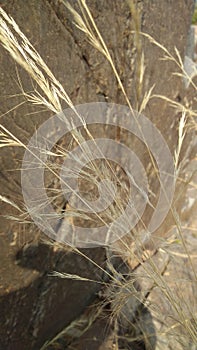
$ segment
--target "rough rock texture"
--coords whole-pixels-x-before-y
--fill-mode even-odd
[[[37,349],[46,341],[77,317],[91,301],[98,289],[97,283],[62,280],[48,276],[48,271],[57,270],[98,279],[102,277],[102,272],[86,259],[69,251],[56,250],[45,244],[38,243],[33,226],[20,226],[1,217],[0,224],[1,260],[0,295],[0,349],[16,350]],[[87,43],[83,35],[74,26],[70,15],[57,0],[27,0],[0,1],[2,6],[13,17],[63,85],[75,104],[93,101],[125,102],[109,65],[99,53]],[[126,90],[134,107],[140,102],[140,95],[136,92],[137,77],[137,54],[131,30],[135,28],[132,17],[125,1],[101,1],[95,0],[89,2],[94,17],[110,50]],[[1,123],[26,143],[36,128],[52,114],[47,112],[38,113],[39,109],[24,102],[19,85],[20,81],[26,93],[33,89],[32,83],[25,72],[16,65],[1,46],[0,51],[0,107]],[[149,33],[172,52],[175,44],[183,58],[190,23],[193,4],[192,0],[169,1],[151,0],[138,1],[142,17],[142,31]],[[145,54],[146,71],[143,89],[145,91],[155,84],[155,92],[179,100],[184,94],[182,80],[172,75],[175,69],[174,63],[158,60],[163,55],[160,49],[150,44],[147,39],[143,39],[143,50]],[[20,205],[22,201],[20,185],[20,167],[23,151],[17,148],[2,150],[0,194],[14,200]],[[157,125],[167,141],[172,153],[176,144],[177,132],[176,127],[179,117],[164,101],[153,99],[146,111],[146,115]],[[104,267],[105,255],[103,248],[82,251],[99,264]],[[1,204],[1,215],[16,214],[9,205]],[[75,1],[70,2],[76,5]]]

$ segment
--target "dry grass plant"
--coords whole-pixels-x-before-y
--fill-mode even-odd
[[[24,68],[29,75],[36,83],[39,89],[27,94],[23,91],[24,96],[29,102],[43,107],[56,114],[62,111],[62,100],[76,112],[75,107],[67,93],[49,69],[41,57],[21,31],[15,21],[0,8],[0,42],[18,64]],[[142,96],[143,79],[145,74],[144,57],[142,42],[142,37],[160,48],[164,60],[172,61],[176,64],[178,73],[181,78],[186,76],[193,88],[197,91],[196,83],[188,76],[179,53],[176,47],[174,53],[169,52],[166,48],[149,35],[140,31],[140,14],[134,2],[128,1],[134,24],[135,42],[138,60],[136,92],[137,98],[137,109],[140,113],[144,110],[151,99],[162,99],[181,113],[178,131],[178,143],[174,155],[175,179],[185,182],[181,172],[183,164],[180,160],[181,152],[187,130],[191,128],[196,129],[196,122],[197,112],[188,106],[160,95],[154,93],[154,86]],[[135,235],[137,252],[127,240],[122,239],[121,256],[126,259],[131,258],[136,260],[138,265],[143,266],[143,278],[152,281],[152,285],[159,290],[163,298],[167,300],[171,307],[171,317],[174,321],[172,326],[164,328],[164,334],[174,334],[175,337],[179,337],[180,348],[185,349],[194,346],[197,342],[197,316],[191,305],[186,305],[179,295],[175,295],[154,260],[154,256],[144,257],[144,250],[143,241],[140,236]],[[107,271],[98,265],[108,276],[111,282],[100,281],[108,291],[105,298],[112,304],[112,317],[115,322],[119,319],[124,305],[131,296],[136,299],[137,303],[144,303],[155,314],[161,314],[160,304],[148,304],[147,299],[142,297],[142,293],[133,288],[134,283],[138,276],[132,270],[129,279],[124,277],[116,271],[110,261],[113,247],[105,247],[109,258]],[[85,0],[78,0],[79,13],[72,7],[69,2],[61,0],[72,14],[76,27],[84,33],[91,45],[103,55],[110,64],[119,86],[131,111],[133,111],[132,106],[106,44],[94,20],[90,10]],[[192,283],[196,283],[196,270],[188,248],[188,244],[183,233],[183,226],[174,205],[171,209],[177,236],[170,242],[161,242],[161,247],[156,250],[162,249],[167,252],[175,240],[183,247],[183,255],[188,259],[192,274]],[[101,304],[95,313],[94,310],[89,319],[83,320],[83,316],[64,330],[41,349],[46,348],[60,337],[71,332],[72,328],[76,331],[76,323],[86,331],[99,315],[106,301]],[[81,176],[97,185],[100,179],[112,170],[114,179],[119,182],[115,171],[108,162],[102,169],[95,163],[90,161],[90,169],[97,177],[97,181],[93,176],[90,180],[90,172],[85,170]],[[22,147],[25,151],[27,146],[4,126],[0,125],[1,135],[1,142],[0,147]],[[19,217],[22,222],[29,220],[25,207],[21,208],[13,201],[1,195],[0,200],[14,207],[19,213]],[[116,211],[113,216],[109,211],[106,218],[111,221],[124,210],[120,198],[116,202]],[[80,130],[73,130],[72,135],[75,141],[79,146],[85,140]],[[88,281],[81,276],[57,273],[59,277]],[[46,166],[48,171],[60,180],[59,174],[49,161]],[[78,115],[83,125],[89,139],[94,139],[89,130],[82,116]],[[63,158],[67,155],[63,148],[59,147],[58,155]],[[95,213],[104,224],[109,226],[108,221],[104,218]],[[151,335],[143,333],[143,338],[147,344]],[[88,259],[78,248],[70,247]],[[88,160],[91,150],[83,149],[86,154]],[[185,184],[196,188],[196,183],[189,182]],[[74,212],[69,212],[69,215],[78,215]],[[152,157],[151,157],[154,167],[157,168]],[[50,152],[49,156],[58,156]],[[10,214],[9,219],[15,219]],[[146,349],[151,349],[150,343]],[[78,336],[82,334],[80,329]],[[136,340],[134,335],[132,341]]]

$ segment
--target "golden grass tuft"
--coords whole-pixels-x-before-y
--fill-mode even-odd
[[[151,311],[156,325],[159,321],[162,308],[167,304],[169,312],[157,335],[161,343],[157,346],[159,350],[162,343],[169,335],[176,338],[177,349],[193,349],[197,341],[197,315],[193,308],[194,301],[189,305],[180,292],[176,294],[177,289],[166,279],[165,272],[169,262],[168,260],[163,271],[155,260],[158,252],[162,252],[171,258],[174,263],[183,258],[188,261],[190,276],[187,276],[189,282],[195,289],[196,277],[196,269],[194,264],[195,254],[191,253],[184,230],[184,226],[174,206],[171,209],[174,222],[174,235],[172,240],[160,239],[160,246],[151,251],[147,249],[139,232],[134,232],[135,244],[131,243],[133,239],[121,239],[119,247],[106,247],[107,269],[97,265],[107,276],[108,282],[104,281],[98,282],[104,285],[106,289],[104,300],[98,308],[85,317],[75,321],[54,338],[44,345],[42,349],[54,343],[62,336],[70,334],[80,337],[100,315],[102,309],[107,303],[111,303],[111,317],[115,324],[120,320],[130,326],[134,321],[137,305],[143,304]],[[15,21],[0,7],[0,42],[13,58],[29,75],[37,84],[39,90],[28,94],[23,91],[25,98],[31,103],[42,106],[54,113],[61,112],[63,101],[75,111],[75,107],[67,93],[49,69],[39,54],[21,31]],[[174,153],[175,179],[185,182],[182,176],[183,162],[180,158],[183,145],[189,128],[196,129],[196,121],[197,111],[192,110],[189,106],[160,95],[154,93],[154,85],[142,95],[142,88],[145,74],[144,55],[141,37],[158,47],[164,55],[162,59],[174,62],[177,67],[176,75],[187,78],[192,87],[197,91],[195,83],[185,70],[183,62],[176,47],[173,55],[163,45],[146,33],[141,33],[140,22],[140,14],[137,7],[132,1],[127,1],[134,21],[134,34],[138,60],[136,89],[137,95],[137,108],[140,113],[145,109],[151,99],[161,99],[181,113],[178,130],[178,142]],[[110,65],[127,104],[132,112],[132,106],[107,46],[94,20],[90,10],[85,0],[78,0],[80,12],[76,11],[69,2],[61,0],[72,14],[76,27],[83,32],[90,44],[104,56]],[[96,177],[100,179],[112,169],[115,181],[119,181],[112,166],[108,164],[101,169],[96,163],[91,162],[91,173],[86,171],[81,175],[83,179],[90,179],[94,184],[98,184]],[[115,251],[122,256],[123,260],[127,261],[131,260],[135,261],[135,267],[126,277],[116,271],[110,261]],[[0,147],[22,147],[26,150],[26,145],[12,134],[8,129],[1,125],[1,142]],[[85,281],[93,281],[77,275],[63,274],[54,271],[53,275],[57,277]],[[133,283],[139,280],[146,282],[151,282],[148,289],[137,291]],[[80,146],[85,139],[80,132],[75,130],[72,135],[76,143]],[[144,342],[148,344],[149,335],[142,329],[141,333],[132,337],[132,341],[143,338]],[[14,201],[0,195],[0,200],[15,208],[20,212],[23,212]],[[47,166],[47,170],[60,180],[58,167],[54,169],[51,161]],[[60,146],[57,153],[50,153],[49,156],[66,157],[66,152]],[[114,205],[122,212],[122,203],[120,197]],[[158,299],[155,303],[150,297],[153,290],[158,291],[156,295]],[[71,247],[77,252],[88,259],[94,264],[96,264],[79,249]],[[84,122],[84,127],[89,138],[94,139]],[[95,213],[101,221],[108,225],[106,219]],[[107,219],[113,220],[113,216],[110,211],[107,215]],[[195,183],[189,181],[185,185],[196,187]],[[78,214],[71,210],[68,214],[73,217]],[[180,252],[173,250],[173,245],[180,248]],[[140,276],[136,267],[141,266]],[[156,164],[151,156],[154,168]],[[130,320],[131,313],[135,314]],[[149,344],[146,349],[151,349]],[[79,116],[82,120],[84,116]],[[145,223],[141,223],[146,227]]]

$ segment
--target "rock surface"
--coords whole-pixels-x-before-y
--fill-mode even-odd
[[[94,298],[98,290],[98,284],[91,282],[63,280],[47,275],[53,270],[63,271],[93,279],[102,279],[102,271],[86,259],[68,249],[58,250],[37,240],[36,228],[32,225],[22,226],[1,217],[0,222],[1,261],[0,292],[0,349],[17,350],[38,350],[45,341],[50,338],[82,313],[85,308]],[[84,35],[75,28],[70,15],[57,0],[27,0],[2,0],[1,5],[16,21],[62,84],[75,104],[93,101],[125,102],[109,65],[103,57],[85,41]],[[108,46],[134,108],[140,103],[141,96],[136,92],[137,54],[131,30],[135,27],[126,3],[116,0],[112,2],[95,0],[88,2],[94,17]],[[24,102],[19,85],[19,81],[26,92],[30,91],[35,87],[24,71],[16,65],[2,47],[0,47],[0,107],[1,123],[26,143],[37,127],[51,116],[50,112],[41,111],[36,107]],[[137,1],[142,15],[142,31],[150,34],[172,52],[175,45],[183,58],[190,23],[193,4],[192,0],[173,2],[166,2],[158,0]],[[179,100],[184,94],[182,80],[172,75],[176,68],[173,63],[160,60],[162,53],[159,48],[150,44],[147,39],[143,39],[143,49],[145,56],[146,74],[142,90],[147,91],[155,84],[155,93]],[[0,194],[14,200],[19,205],[23,202],[20,185],[20,166],[24,151],[17,148],[10,148],[1,150],[1,175]],[[163,101],[154,99],[144,113],[156,124],[167,141],[173,153],[177,138],[177,124],[180,117]],[[104,248],[82,250],[92,260],[104,268],[105,256]],[[19,215],[5,203],[1,207],[1,215]],[[70,2],[76,6],[75,1]]]

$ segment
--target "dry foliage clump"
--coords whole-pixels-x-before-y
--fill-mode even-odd
[[[108,322],[114,325],[115,332],[114,337],[117,348],[121,341],[126,341],[130,344],[142,341],[146,349],[155,349],[154,329],[156,327],[157,349],[196,349],[197,339],[197,308],[194,300],[196,295],[196,254],[193,248],[196,243],[196,232],[192,222],[188,225],[188,221],[182,222],[174,204],[170,207],[173,220],[173,226],[168,233],[168,240],[160,238],[160,244],[151,249],[144,243],[143,236],[139,231],[133,232],[113,246],[106,246],[107,258],[107,269],[103,271],[106,279],[100,282],[103,286],[103,293],[98,304],[88,313],[83,315],[46,344],[43,349],[48,348],[62,337],[81,337],[102,314],[109,303],[111,311]],[[18,64],[24,68],[29,75],[36,83],[38,88],[32,93],[23,92],[24,96],[29,102],[46,108],[54,113],[62,112],[62,103],[65,102],[78,116],[82,121],[85,132],[85,136],[81,131],[76,129],[71,132],[75,144],[80,146],[88,159],[91,154],[91,150],[81,144],[88,139],[94,140],[94,136],[89,129],[82,116],[78,114],[68,94],[47,66],[41,57],[21,31],[15,21],[0,7],[0,42]],[[178,142],[174,155],[175,180],[184,183],[187,188],[197,189],[193,172],[189,170],[186,178],[183,177],[184,159],[180,161],[180,157],[187,132],[192,129],[196,130],[196,121],[197,111],[193,110],[187,105],[154,93],[153,85],[142,97],[142,89],[145,70],[142,37],[149,41],[151,45],[157,45],[166,61],[173,61],[177,67],[176,74],[187,79],[193,88],[197,91],[195,83],[185,70],[183,62],[177,49],[172,54],[164,46],[149,35],[140,31],[140,15],[137,8],[132,1],[128,1],[134,22],[135,43],[137,51],[138,63],[136,86],[137,104],[136,109],[140,114],[146,107],[151,99],[161,99],[181,113],[178,131]],[[90,44],[104,56],[110,65],[129,108],[133,113],[133,108],[107,46],[94,20],[90,9],[84,0],[78,0],[79,11],[75,10],[67,1],[63,2],[72,15],[76,27],[83,32]],[[109,175],[121,186],[123,186],[116,173],[117,168],[107,160],[101,164],[90,160],[88,169],[84,169],[80,180],[90,186],[97,187],[101,180]],[[63,216],[69,215],[72,220],[99,220],[107,226],[124,208],[122,195],[116,197],[114,205],[104,216],[95,212],[93,217],[70,210],[59,214]],[[47,171],[60,181],[60,170],[62,162],[57,162],[53,165],[55,159],[63,159],[67,156],[67,152],[60,144],[55,150],[46,155],[53,160],[46,162]],[[4,126],[0,125],[1,147],[21,147],[25,149],[28,147]],[[0,196],[0,199],[17,209],[19,214],[17,218],[8,217],[23,222],[30,220],[24,208],[20,208],[13,200]],[[120,255],[127,266],[126,274],[116,271],[111,262],[115,254]],[[84,281],[88,280],[78,275],[61,274],[54,272],[54,276]],[[152,317],[153,323],[147,317],[143,307],[148,309]],[[57,199],[61,194],[58,187],[54,192]],[[153,169],[155,168],[154,160],[148,148]],[[189,291],[187,298],[183,290],[186,285]],[[170,275],[178,277],[176,281],[170,279]],[[127,195],[127,190],[124,186],[124,199]],[[83,255],[75,246],[71,248]],[[182,265],[182,272],[176,271]],[[186,260],[187,269],[183,269]],[[159,177],[156,170],[154,176]],[[172,341],[176,347],[172,348]],[[145,221],[141,224],[146,227]]]

